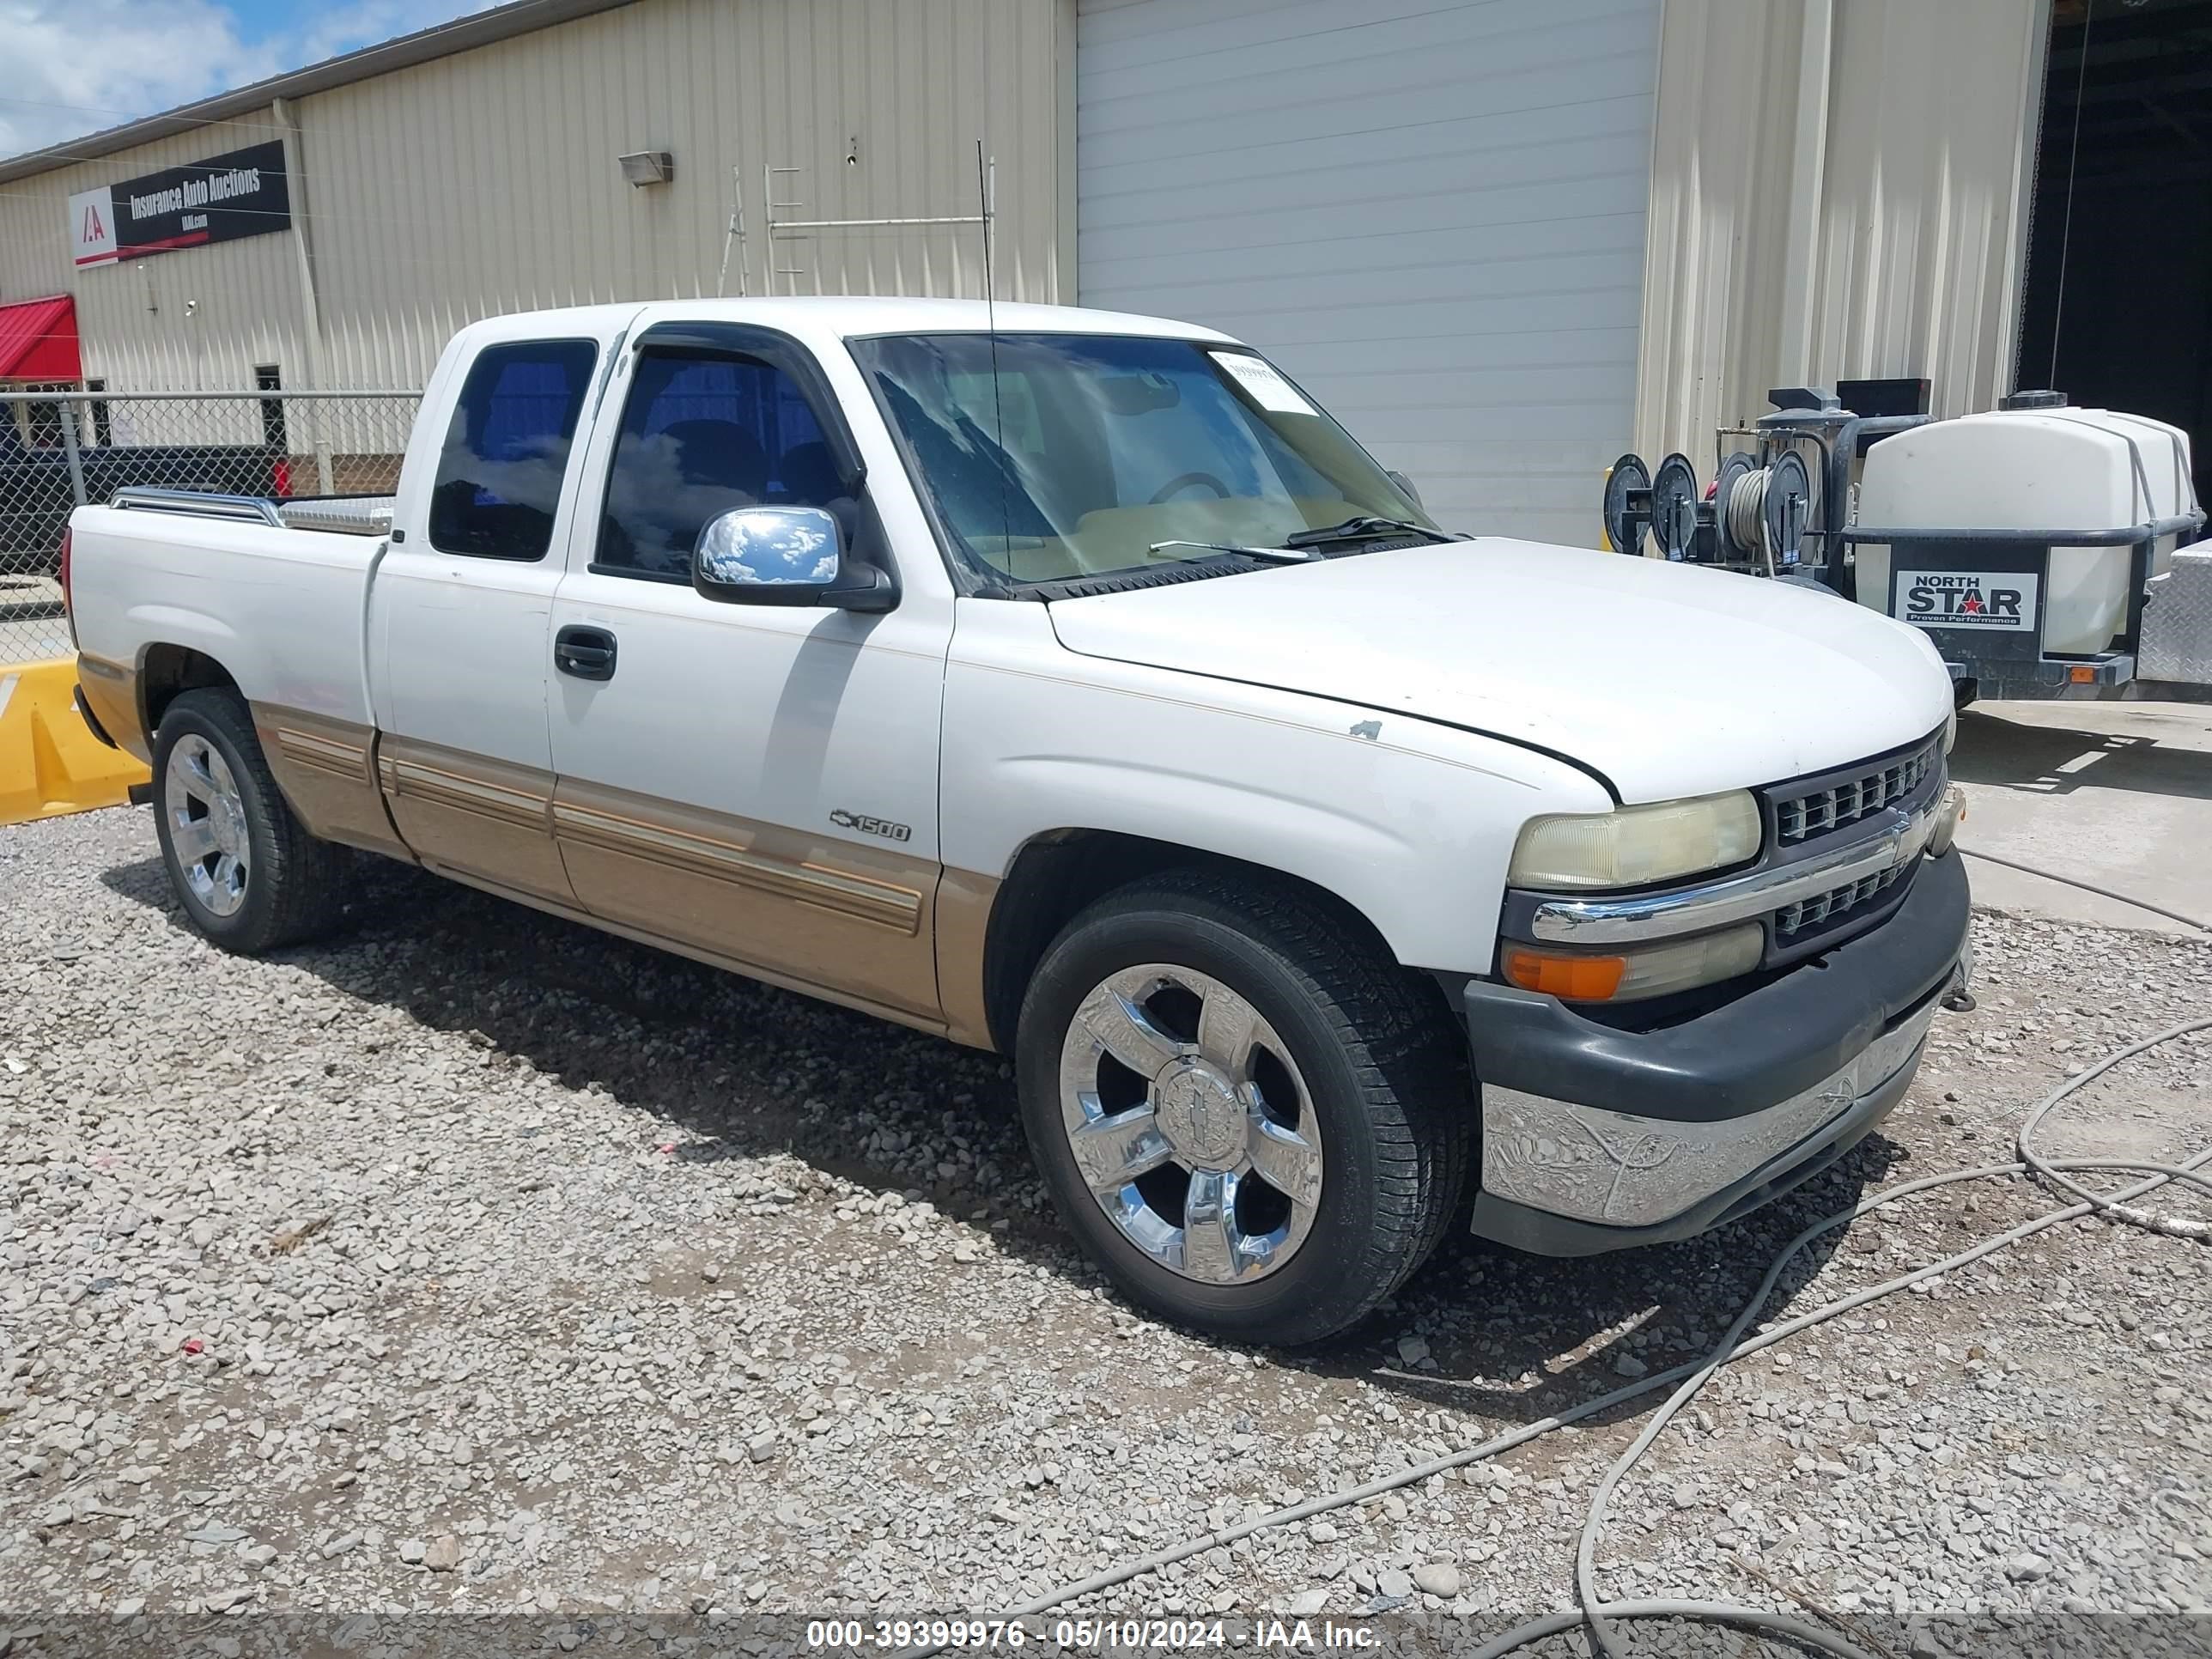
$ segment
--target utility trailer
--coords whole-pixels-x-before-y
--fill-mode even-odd
[[[2195,496],[2187,434],[2143,416],[2071,407],[2055,392],[2016,392],[1996,411],[1941,420],[1923,413],[1860,416],[1824,387],[1770,392],[1774,413],[1718,435],[1717,476],[1702,493],[1688,459],[1670,453],[1654,471],[1631,453],[1608,473],[1603,501],[1607,541],[1617,551],[1643,553],[1648,535],[1663,557],[1822,587],[1924,629],[1942,653],[1960,706],[1977,698],[2212,698],[2212,543],[2190,546],[2206,520]],[[1752,448],[1725,451],[1729,438],[1749,439]]]

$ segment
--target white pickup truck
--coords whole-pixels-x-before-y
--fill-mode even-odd
[[[432,376],[394,499],[362,508],[148,492],[75,514],[67,575],[87,720],[153,767],[160,844],[185,913],[217,945],[251,953],[300,941],[337,916],[348,848],[388,855],[574,920],[1012,1057],[1028,1136],[1068,1228],[1119,1286],[1158,1313],[1233,1339],[1300,1344],[1346,1328],[1400,1285],[1453,1224],[1538,1253],[1580,1254],[1691,1236],[1786,1192],[1869,1132],[1907,1088],[1940,1000],[1963,982],[1969,908],[1944,758],[1954,722],[1949,677],[1921,632],[1816,592],[1593,551],[1450,534],[1300,390],[1252,349],[1202,327],[1083,310],[948,301],[827,299],[613,305],[502,318],[462,330]]]

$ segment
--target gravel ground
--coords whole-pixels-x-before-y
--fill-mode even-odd
[[[1593,1261],[1549,1262],[1458,1241],[1370,1326],[1320,1354],[1236,1352],[1150,1324],[1116,1301],[1066,1244],[1026,1161],[1002,1062],[544,918],[395,866],[378,866],[347,936],[273,961],[230,959],[188,933],[171,905],[145,812],[119,810],[0,832],[0,1620],[80,1613],[479,1609],[562,1615],[999,1609],[1193,1533],[1427,1459],[1701,1353],[1725,1327],[1784,1238],[1884,1182],[2008,1157],[2010,1115],[2109,1048],[2212,1007],[2212,950],[2157,937],[1996,915],[1978,918],[1981,1008],[1940,1018],[1921,1079],[1884,1133],[1784,1204],[1700,1241]],[[1723,1374],[1620,1491],[1599,1559],[1607,1594],[1718,1596],[1888,1618],[1938,1610],[2206,1610],[2212,1592],[2212,1279],[2204,1244],[2085,1221],[1809,1333]],[[1448,1478],[1212,1552],[1077,1605],[1091,1613],[1457,1609],[1492,1627],[1564,1604],[1589,1486],[1637,1431],[1649,1401]],[[1784,1285],[1796,1312],[2058,1206],[2023,1182],[1996,1181],[1932,1193],[1832,1237]],[[2051,1151],[2184,1156],[2212,1126],[2211,1031],[2126,1064],[2061,1109]]]

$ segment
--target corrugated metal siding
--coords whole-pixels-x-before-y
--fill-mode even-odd
[[[997,157],[997,290],[1001,297],[1051,301],[1058,292],[1060,8],[1036,0],[642,0],[637,4],[309,96],[297,103],[328,385],[419,384],[453,330],[478,316],[552,305],[714,294],[732,205],[732,167],[742,168],[747,240],[731,257],[726,291],[870,292],[981,295],[981,242],[977,227],[833,231],[768,246],[762,168],[793,165],[778,195],[805,199],[807,219],[975,214],[976,141]],[[307,384],[295,255],[289,237],[272,236],[146,260],[144,279],[130,268],[70,271],[64,202],[68,193],[276,134],[272,129],[175,138],[0,188],[0,295],[76,291],[91,372],[131,386],[247,386],[254,362],[282,362],[289,385]],[[675,153],[675,181],[640,190],[622,181],[618,154],[664,148]],[[199,295],[198,335],[186,334],[179,313],[182,295]],[[146,280],[163,296],[160,313],[143,312]]]
[[[272,112],[264,108],[204,131],[165,138],[124,153],[0,185],[0,295],[9,299],[66,292],[75,295],[85,373],[121,389],[240,389],[252,387],[255,364],[303,362],[297,266],[289,237],[272,235],[76,272],[66,200],[71,194],[282,137]]]
[[[1218,325],[1270,351],[1385,460],[1413,476],[1431,507],[1455,525],[1558,538],[1594,522],[1593,480],[1627,442],[1632,415],[1659,0],[1370,0],[1356,9],[1328,3],[1255,4],[1253,0],[1082,0],[1078,57],[1079,289],[1083,303],[1161,313]]]
[[[1988,408],[2011,386],[2026,236],[2026,203],[2049,10],[2043,0],[1837,0],[1814,247],[1800,253],[1810,283],[1809,354],[1785,338],[1793,157],[1804,9],[1759,0],[1666,0],[1637,422],[1638,447],[1649,456],[1680,448],[1711,471],[1714,428],[1764,414],[1768,387],[1866,377],[1926,376],[1940,414]]]

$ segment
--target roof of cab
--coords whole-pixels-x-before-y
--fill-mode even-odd
[[[771,298],[672,300],[575,307],[556,313],[521,313],[486,319],[474,326],[479,332],[511,338],[533,331],[533,316],[538,326],[570,326],[619,317],[653,322],[693,320],[754,324],[802,335],[833,334],[848,339],[882,335],[937,332],[1063,333],[1151,336],[1227,342],[1232,337],[1209,328],[1176,320],[1102,310],[1020,302],[988,303],[980,300],[879,296],[796,296]]]

